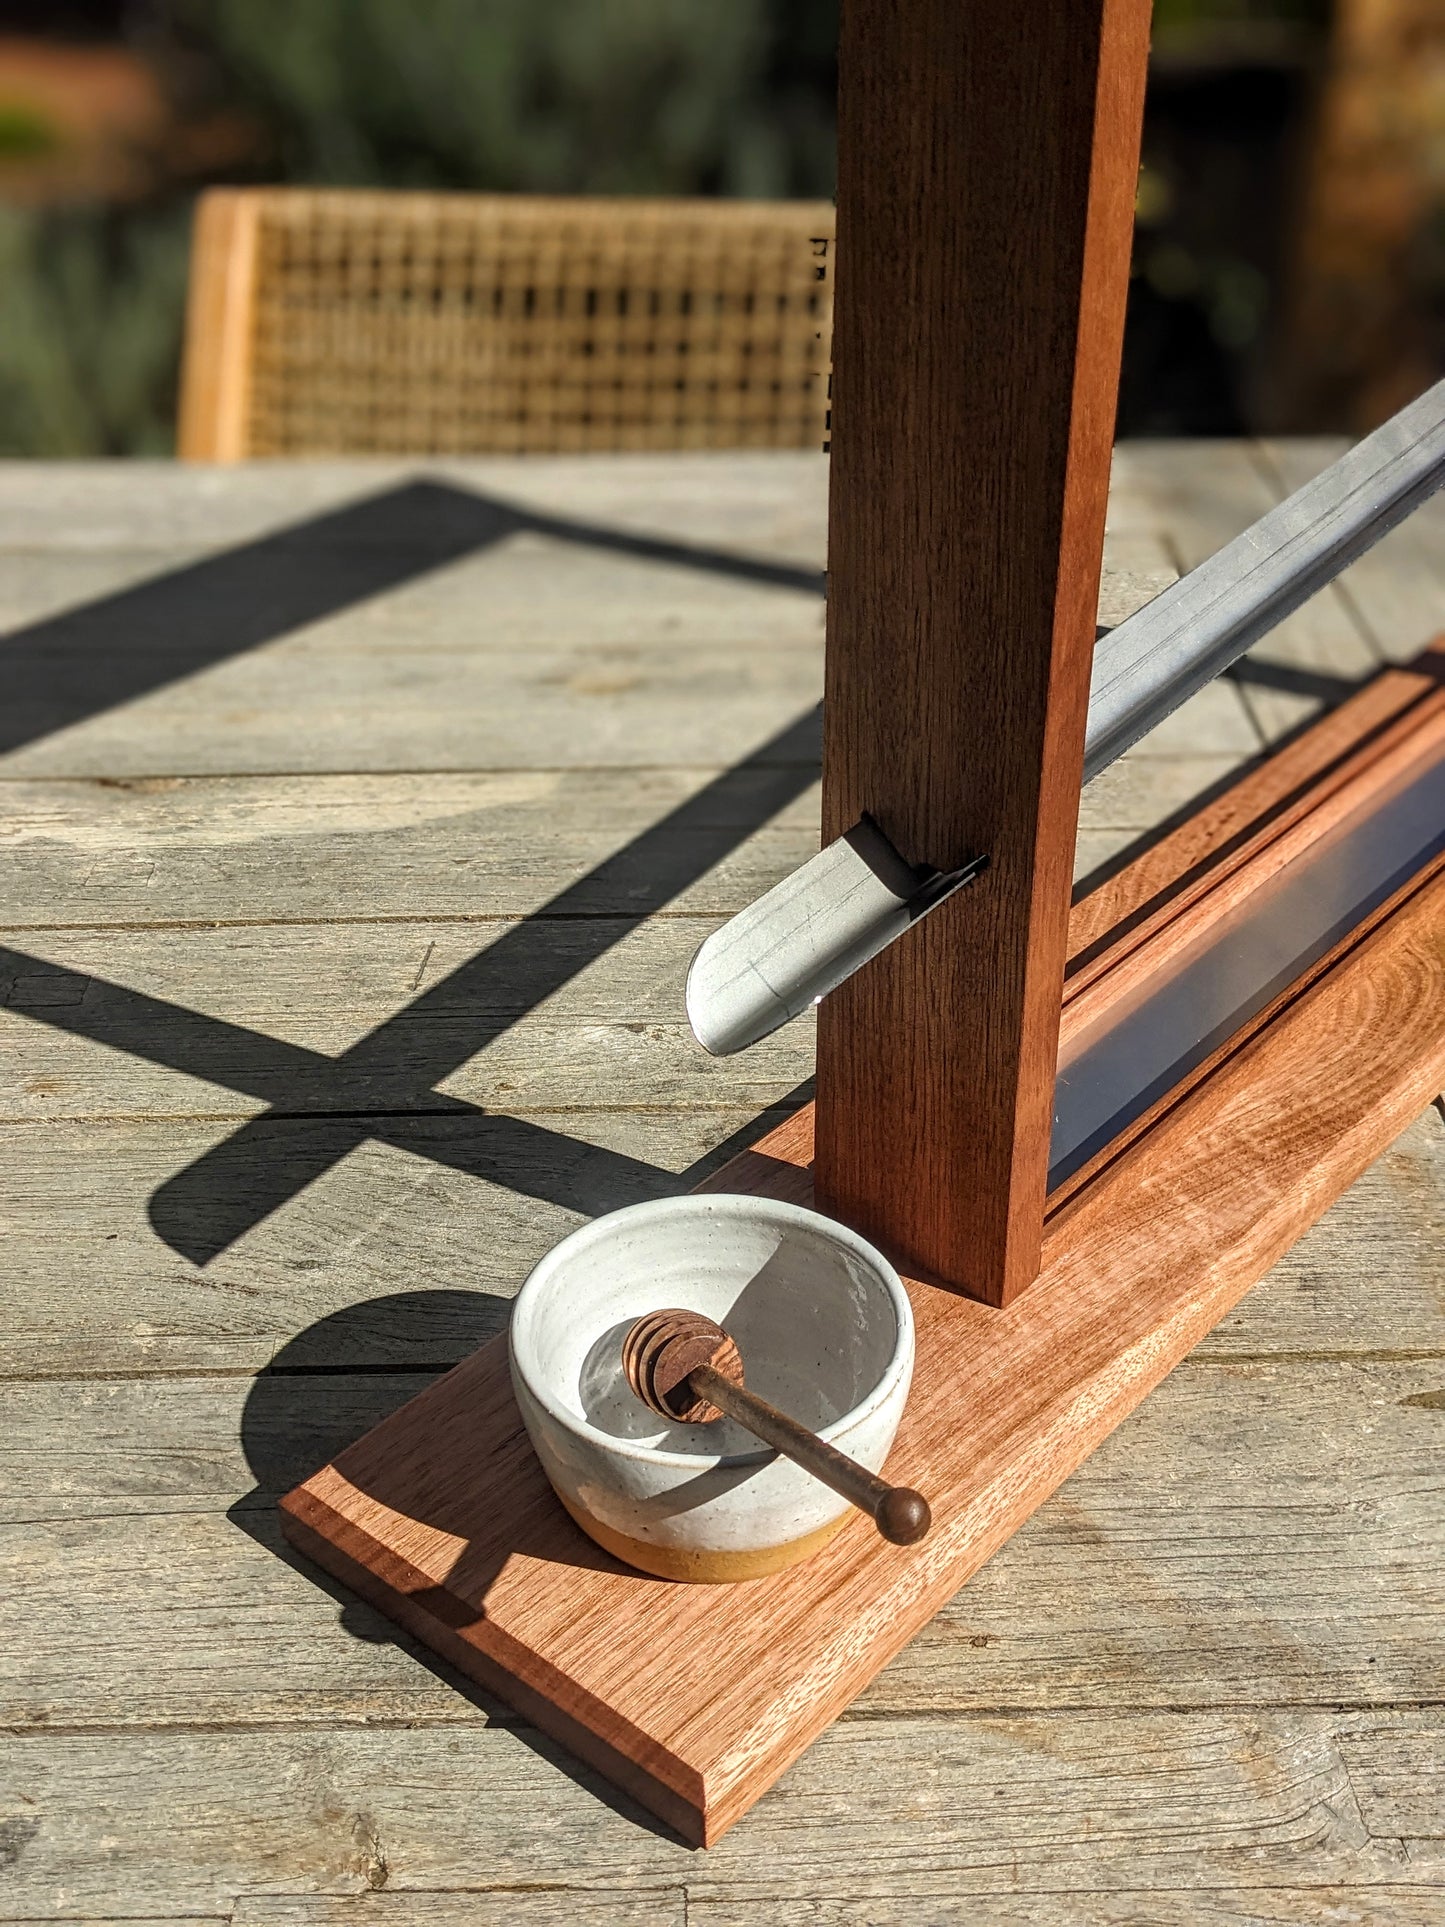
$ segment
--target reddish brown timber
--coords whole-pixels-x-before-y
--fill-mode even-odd
[[[479,1351],[299,1487],[282,1504],[287,1533],[299,1547],[698,1843],[716,1841],[931,1616],[1389,1143],[1445,1082],[1445,875],[1425,869],[1235,1038],[1093,1169],[1047,1224],[1040,1281],[1008,1307],[996,1310],[917,1276],[907,1279],[917,1318],[916,1384],[887,1473],[930,1494],[935,1526],[919,1547],[889,1547],[860,1515],[811,1563],[740,1587],[696,1587],[651,1580],[610,1561],[568,1521],[533,1458],[511,1396],[503,1342]],[[1327,814],[1342,785],[1386,764],[1404,724],[1423,751],[1434,738],[1434,657],[1420,669],[1385,676],[1218,801],[1110,886],[1123,960],[1137,959],[1136,918],[1196,889],[1213,858],[1226,878],[1244,874],[1233,858],[1264,825],[1306,822],[1310,796]],[[733,1162],[707,1186],[811,1200],[812,1110],[807,1108]],[[1075,928],[1096,930],[1086,901]]]
[[[817,1185],[830,1208],[916,1265],[991,1303],[1005,1303],[1038,1273],[1046,1186],[1053,1079],[1149,31],[1148,0],[957,5],[955,0],[847,0],[840,37],[839,159],[823,803],[825,845],[870,814],[906,860],[950,871],[982,852],[990,868],[822,1003],[817,1048]]]

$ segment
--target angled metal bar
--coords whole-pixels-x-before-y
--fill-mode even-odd
[[[1378,541],[1445,483],[1445,383],[1441,381],[1203,563],[1102,638],[1095,649],[1086,735],[1084,782],[1088,782]],[[984,867],[985,854],[946,874],[910,863],[866,817],[706,940],[694,958],[687,984],[687,1011],[695,1036],[712,1055],[730,1054],[752,1045],[828,993]]]
[[[1084,778],[1089,781],[1345,569],[1445,483],[1445,386],[1441,381],[1107,635],[1096,648],[1089,707]]]
[[[948,874],[907,865],[877,825],[867,816],[708,939],[695,955],[687,980],[686,1003],[693,1032],[711,1055],[730,1055],[748,1047],[819,1000],[936,905],[979,874],[988,859],[980,856]]]

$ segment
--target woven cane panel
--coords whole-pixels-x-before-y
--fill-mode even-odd
[[[833,208],[825,203],[647,202],[292,191],[266,195],[260,213],[248,443],[254,455],[517,452],[822,446],[827,408]]]

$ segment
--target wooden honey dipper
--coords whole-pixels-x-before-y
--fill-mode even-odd
[[[932,1525],[927,1499],[913,1489],[888,1484],[743,1385],[743,1363],[733,1339],[718,1325],[700,1313],[676,1308],[647,1313],[632,1325],[622,1345],[622,1363],[628,1385],[636,1397],[658,1416],[684,1423],[705,1423],[727,1415],[870,1516],[884,1538],[900,1546],[920,1542]]]

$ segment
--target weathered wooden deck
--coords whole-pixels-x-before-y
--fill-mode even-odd
[[[0,467],[0,613],[10,633],[3,736],[3,1236],[6,1766],[0,1800],[0,1919],[229,1919],[244,1927],[847,1923],[1438,1922],[1445,1914],[1445,1465],[1445,1122],[1428,1112],[716,1850],[694,1854],[282,1550],[274,1496],[493,1330],[532,1260],[584,1215],[693,1182],[791,1102],[811,1071],[806,1024],[728,1062],[702,1057],[680,1021],[683,969],[700,936],[814,848],[825,474],[821,457],[770,456],[244,469]],[[1445,626],[1445,508],[1435,504],[1086,792],[1077,867],[1087,877],[1327,701]],[[1126,447],[1117,459],[1103,620],[1115,619],[1325,460],[1326,447]]]

